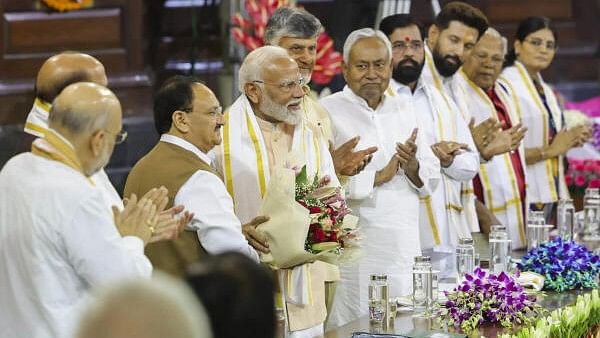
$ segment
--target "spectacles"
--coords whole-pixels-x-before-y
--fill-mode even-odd
[[[115,136],[115,144],[119,144],[123,143],[126,139],[128,135],[127,131],[123,130],[118,131],[120,132],[114,133],[107,130],[103,130],[107,133]]]
[[[423,42],[418,40],[414,40],[409,43],[399,42],[393,44],[392,48],[394,52],[404,52],[409,48],[413,51],[417,51],[423,48]]]
[[[540,39],[526,39],[525,42],[527,42],[533,46],[537,48],[544,46],[547,50],[556,51],[558,47],[555,42],[556,41],[544,41]]]
[[[289,93],[290,92],[297,86],[301,88],[306,84],[304,83],[306,83],[304,78],[298,78],[300,79],[285,82],[281,83],[274,83],[266,82],[261,80],[257,80],[251,81],[255,83],[260,83],[269,85],[278,86],[281,91],[285,93]]]

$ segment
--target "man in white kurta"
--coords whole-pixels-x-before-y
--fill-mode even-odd
[[[502,38],[498,32],[493,29],[489,28],[466,59],[462,68],[456,76],[457,83],[461,86],[465,92],[466,103],[470,107],[475,123],[480,123],[490,118],[500,121],[503,130],[510,130],[511,138],[511,151],[496,155],[481,164],[479,173],[474,182],[477,198],[491,211],[498,223],[506,226],[509,236],[512,241],[512,249],[518,249],[526,246],[525,225],[527,206],[526,197],[525,152],[522,142],[526,129],[520,127],[520,111],[514,90],[510,84],[497,81],[502,69],[502,65],[506,51],[506,39]]]
[[[389,293],[390,297],[410,294],[412,288],[411,268],[414,257],[422,255],[419,243],[419,196],[425,196],[439,181],[439,163],[423,139],[424,130],[419,129],[416,118],[388,88],[391,74],[391,46],[383,33],[368,28],[352,32],[344,45],[344,76],[348,84],[342,91],[322,99],[321,103],[329,110],[332,121],[335,145],[341,144],[356,135],[360,136],[360,147],[377,146],[378,150],[373,159],[361,173],[349,179],[347,193],[349,205],[360,217],[359,226],[361,230],[363,257],[358,263],[341,266],[341,279],[338,283],[333,308],[328,321],[328,326],[339,326],[368,313],[368,287],[370,274],[384,274],[388,275]],[[417,167],[399,164],[397,159],[410,143],[416,151],[412,153],[410,163]]]
[[[65,52],[53,56],[46,60],[38,72],[36,83],[36,97],[30,112],[27,117],[24,129],[25,132],[36,137],[43,137],[48,128],[48,120],[52,102],[62,89],[70,84],[81,81],[86,81],[95,83],[104,86],[108,85],[104,67],[98,60],[87,54],[76,52]],[[119,195],[110,181],[103,168],[93,175],[93,179],[96,185],[102,188],[103,194],[109,208],[114,205],[122,208],[123,204]]]
[[[321,132],[302,118],[301,102],[305,94],[302,88],[303,82],[297,63],[289,56],[284,48],[272,46],[266,46],[255,50],[247,56],[240,69],[240,89],[243,93],[226,112],[223,130],[223,144],[214,150],[215,166],[222,174],[228,190],[234,200],[236,213],[242,222],[246,222],[258,216],[264,194],[273,168],[286,165],[291,152],[295,154],[306,164],[308,175],[330,176],[332,185],[339,186],[327,144],[321,137]],[[286,293],[282,285],[287,315],[288,332],[290,337],[313,337],[323,334],[323,323],[326,316],[324,288],[325,272],[325,263],[316,262],[298,266],[292,269],[278,270],[280,281],[296,277],[310,279],[310,284],[306,280],[295,290],[312,292],[312,300],[295,302],[296,295]]]
[[[471,209],[464,206],[461,197],[461,186],[472,179],[477,174],[479,158],[468,129],[452,100],[442,91],[426,83],[420,77],[424,62],[423,42],[418,23],[410,15],[398,14],[383,19],[380,26],[392,44],[394,69],[390,86],[400,101],[406,103],[409,110],[417,119],[424,133],[425,142],[431,146],[441,163],[441,184],[428,196],[421,199],[420,216],[421,243],[424,253],[431,256],[435,270],[439,268],[441,278],[454,274],[454,250],[460,238],[470,238],[472,229],[466,220]]]
[[[14,156],[0,172],[0,281],[0,307],[2,311],[0,318],[0,336],[8,338],[17,337],[69,337],[77,320],[81,305],[87,300],[90,289],[117,279],[151,275],[152,267],[142,251],[152,232],[146,224],[150,219],[139,219],[132,231],[126,231],[121,222],[117,231],[112,213],[107,209],[102,192],[89,177],[91,173],[106,164],[114,146],[114,138],[121,125],[121,110],[116,96],[103,87],[87,83],[70,85],[56,101],[62,112],[76,111],[84,121],[84,130],[77,131],[65,123],[69,118],[58,118],[69,113],[57,113],[57,121],[50,125],[43,139],[36,140],[30,152]],[[109,114],[105,124],[96,129],[99,114]],[[104,141],[100,144],[98,138],[102,133]],[[93,148],[94,152],[84,151]]]

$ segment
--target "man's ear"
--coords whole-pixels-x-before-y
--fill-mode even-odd
[[[102,152],[103,146],[103,144],[107,135],[103,130],[98,130],[94,132],[93,132],[90,139],[90,150],[93,156],[96,157],[100,156]]]
[[[349,70],[349,65],[344,61],[342,61],[342,74],[346,83],[348,83],[347,76],[347,74]]]
[[[183,134],[187,133],[190,131],[190,127],[187,115],[187,113],[179,110],[176,110],[172,115],[172,128],[174,128],[179,132]]]
[[[427,41],[428,39],[428,44],[431,49],[437,44],[437,39],[438,41],[440,31],[439,31],[438,27],[434,24],[431,24],[428,31]]]
[[[262,96],[261,90],[258,85],[251,83],[246,83],[244,86],[244,92],[246,96],[249,100],[251,102],[254,104],[259,104],[261,100],[261,94]]]

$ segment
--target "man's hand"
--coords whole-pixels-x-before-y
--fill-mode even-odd
[[[572,129],[576,129],[575,133],[579,136],[577,142],[574,147],[579,147],[585,144],[591,137],[593,133],[593,131],[592,126],[588,125],[589,124],[585,124],[583,125],[577,126]]]
[[[579,133],[583,131],[582,130],[581,126],[570,129],[563,129],[558,132],[555,136],[549,148],[549,152],[550,158],[566,154],[570,149],[574,147],[581,141]]]
[[[335,170],[337,175],[352,176],[361,172],[371,160],[373,155],[372,154],[377,151],[377,147],[371,147],[358,151],[354,151],[355,148],[360,141],[360,137],[356,136],[343,144],[338,148],[334,150],[331,142],[329,142],[329,148],[333,161]]]
[[[146,196],[138,201],[136,195],[132,194],[129,198],[124,200],[125,207],[123,211],[119,211],[118,207],[114,206],[112,207],[114,219],[117,228],[122,236],[135,236],[140,238],[146,246],[151,237],[158,220],[158,214],[156,211],[156,207]]]
[[[440,161],[440,164],[445,168],[449,167],[453,162],[454,158],[463,151],[468,151],[470,150],[467,144],[459,143],[451,141],[441,141],[431,146],[432,151]]]
[[[417,150],[416,140],[418,131],[418,128],[414,128],[409,138],[405,142],[404,144],[398,143],[396,146],[396,155],[399,159],[399,167],[404,170],[405,174],[414,185],[420,188],[423,184],[418,174],[419,168],[419,164],[418,160],[416,156]]]
[[[518,149],[528,129],[525,127],[520,123],[509,129],[509,130],[511,137],[511,150],[513,150]]]
[[[185,206],[179,205],[163,211],[159,214],[157,222],[149,242],[150,243],[166,240],[171,240],[176,239],[186,226],[193,218],[194,214],[183,210]]]
[[[501,130],[501,124],[494,118],[489,118],[479,124],[475,127],[475,120],[476,119],[472,118],[469,123],[469,128],[471,132],[472,137],[479,153],[483,153],[485,149],[492,141]]]
[[[242,224],[242,232],[248,241],[250,245],[258,251],[265,253],[270,253],[267,237],[256,229],[257,226],[269,220],[269,217],[265,216],[256,216],[253,220],[246,224]]]

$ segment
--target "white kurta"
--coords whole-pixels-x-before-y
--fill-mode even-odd
[[[258,262],[259,258],[257,253],[248,243],[242,232],[241,224],[234,212],[233,202],[222,181],[216,174],[203,170],[198,170],[181,186],[174,199],[174,205],[183,205],[187,211],[194,213],[194,218],[187,227],[196,231],[203,248],[210,254],[214,255],[229,251],[239,252]],[[210,166],[211,162],[210,157],[192,144],[174,135],[162,134],[160,141],[176,145],[193,153]]]
[[[484,195],[484,202],[486,206],[502,224],[506,226],[514,249],[522,248],[526,245],[525,226],[525,221],[522,209],[523,205],[527,206],[527,202],[521,199],[514,169],[511,158],[511,152],[493,156],[489,161],[480,164],[480,171],[479,175]],[[493,103],[486,93],[468,78],[464,72],[460,71],[457,77],[457,84],[461,85],[466,94],[467,104],[471,109],[476,125],[490,118],[499,119]],[[515,93],[510,84],[496,82],[494,90],[502,102],[513,126],[521,122],[519,106],[516,101]],[[520,155],[521,167],[525,170],[526,166],[524,154],[525,150],[522,142],[518,150]]]
[[[419,194],[425,196],[438,184],[440,175],[439,162],[424,140],[424,131],[419,131],[416,143],[418,147],[417,156],[420,164],[419,175],[424,184],[421,189],[417,189],[404,174],[402,170],[390,181],[374,188],[374,180],[376,172],[384,168],[395,153],[396,143],[403,143],[410,137],[412,130],[418,126],[416,119],[400,102],[391,98],[395,94],[389,90],[378,108],[374,110],[367,105],[366,101],[355,94],[346,86],[343,91],[324,98],[320,101],[330,114],[334,133],[335,147],[358,135],[360,139],[357,149],[377,146],[378,150],[374,155],[372,160],[360,174],[349,178],[347,193],[349,205],[360,218],[359,225],[361,229],[363,257],[359,262],[341,267],[341,278],[337,285],[333,308],[329,316],[328,326],[335,327],[346,323],[368,313],[368,287],[370,274],[387,274],[391,297],[410,294],[412,287],[411,269],[414,257],[422,254],[419,239]]]
[[[453,254],[459,238],[470,238],[472,229],[466,220],[466,212],[461,195],[461,188],[464,183],[470,181],[478,173],[479,157],[467,126],[462,119],[452,101],[436,88],[426,84],[419,80],[413,94],[409,87],[392,80],[392,88],[397,94],[396,98],[407,103],[409,108],[416,117],[421,129],[424,133],[425,142],[430,146],[441,141],[452,141],[467,144],[472,151],[465,151],[455,157],[451,165],[447,168],[441,168],[442,183],[427,197],[421,198],[420,215],[421,245],[424,250],[428,249],[449,254]]]
[[[443,77],[437,70],[434,63],[432,53],[425,44],[425,64],[420,79],[429,86],[437,89],[445,94],[445,99],[442,104],[449,107],[449,110],[457,110],[460,117],[462,117],[462,121],[456,122],[462,125],[460,134],[465,133],[461,130],[465,130],[468,135],[461,135],[461,137],[473,139],[467,126],[471,118],[470,108],[466,104],[465,98],[460,86],[456,86],[456,74],[449,77]],[[475,198],[472,181],[463,181],[461,185],[461,193],[462,205],[464,209],[463,220],[470,228],[472,232],[479,232],[479,226],[475,208]],[[449,105],[447,98],[451,99]]]
[[[19,337],[70,337],[78,318],[78,314],[91,289],[105,283],[124,278],[143,276],[149,277],[153,268],[143,252],[143,243],[138,237],[121,237],[115,226],[112,213],[108,210],[100,189],[94,186],[80,173],[63,164],[29,153],[23,153],[12,158],[0,172],[0,286],[0,337],[6,338]]]
[[[549,113],[536,89],[534,84],[525,68],[520,62],[516,61],[514,65],[504,69],[501,75],[503,81],[511,84],[517,96],[522,116],[522,123],[528,130],[523,140],[525,148],[536,148],[549,145],[550,124]],[[538,162],[527,166],[527,195],[529,203],[549,203],[556,202],[560,198],[568,198],[569,194],[564,177],[563,156],[559,156],[557,161],[558,177],[558,192],[554,179],[553,159]],[[542,86],[551,115],[555,123],[557,133],[563,128],[562,123],[563,114],[556,98],[551,88],[543,80],[538,73],[538,81]]]
[[[36,98],[30,112],[27,117],[24,129],[25,132],[34,136],[43,137],[48,130],[48,124],[49,112],[51,105],[38,98]],[[112,213],[112,207],[113,205],[123,209],[123,203],[121,198],[112,184],[103,168],[90,177],[101,190],[107,205]]]

